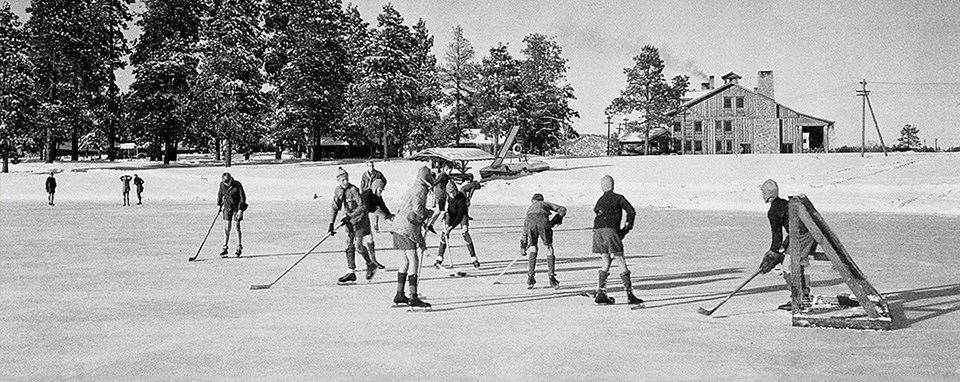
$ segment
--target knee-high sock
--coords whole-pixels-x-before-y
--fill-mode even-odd
[[[355,254],[355,248],[352,246],[348,246],[345,251],[346,259],[347,261],[348,269],[356,269]]]
[[[631,272],[630,271],[626,271],[622,273],[621,272],[620,276],[624,286],[625,292],[629,294],[633,293],[631,276]]]
[[[537,252],[529,252],[527,256],[528,256],[528,274],[531,275],[535,275],[536,271],[536,268]]]
[[[474,258],[477,257],[477,256],[474,244],[472,240],[472,238],[469,232],[464,232],[462,235],[467,247],[470,257]]]
[[[376,256],[375,253],[375,243],[372,242],[364,245],[367,250],[368,253],[371,261],[376,262],[377,262]]]
[[[397,275],[397,293],[399,294],[403,294],[404,292],[406,279],[408,278],[407,273],[402,273],[398,272]]]
[[[598,291],[605,291],[606,287],[607,278],[609,273],[606,271],[600,270],[599,272]]]
[[[555,263],[556,257],[553,255],[548,255],[547,258],[547,262],[549,274],[551,276],[555,276],[556,272],[555,271]]]
[[[409,275],[407,278],[409,285],[410,289],[411,297],[413,297],[417,296],[418,290],[418,276],[416,275]]]
[[[357,250],[368,265],[372,263],[369,255],[367,251],[367,247],[361,243],[360,244],[357,248]]]
[[[445,253],[447,246],[447,236],[445,233],[441,235],[441,238],[438,249],[438,259],[443,257]]]

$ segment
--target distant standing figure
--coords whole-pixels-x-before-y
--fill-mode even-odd
[[[138,199],[138,205],[142,205],[142,193],[144,188],[143,186],[144,182],[142,178],[138,177],[138,175],[134,174],[133,178],[133,182],[136,188],[137,195]]]
[[[594,209],[596,216],[594,222],[592,252],[601,255],[601,266],[599,272],[598,287],[595,298],[595,303],[603,305],[614,304],[614,298],[606,296],[606,283],[612,259],[616,259],[620,267],[623,271],[620,275],[629,304],[643,306],[643,301],[635,296],[632,288],[631,273],[625,260],[622,240],[633,227],[636,211],[623,195],[614,192],[614,179],[608,175],[604,175],[601,180],[601,186],[603,194],[598,200]],[[622,212],[626,212],[626,221],[621,229]]]
[[[233,178],[230,173],[226,172],[222,174],[222,181],[219,186],[217,201],[218,206],[221,208],[223,214],[225,233],[225,239],[222,251],[219,256],[225,259],[228,255],[228,244],[233,221],[236,221],[236,228],[238,240],[238,246],[234,256],[240,257],[242,253],[242,241],[241,222],[243,219],[243,212],[247,209],[246,196],[242,184]]]
[[[361,175],[360,191],[363,192],[372,188],[374,180],[381,180],[385,188],[387,181],[383,173],[375,169],[375,165],[373,160],[367,161],[367,170]],[[372,211],[367,211],[372,214],[373,228],[375,231],[379,232],[379,226],[380,216]]]
[[[55,173],[51,170],[50,175],[47,179],[46,177],[45,188],[48,195],[48,205],[54,206],[54,198],[56,190],[57,184],[55,177],[54,178]]]
[[[119,178],[122,182],[122,186],[123,206],[130,206],[129,195],[131,189],[130,182],[133,178],[128,175],[123,175]]]

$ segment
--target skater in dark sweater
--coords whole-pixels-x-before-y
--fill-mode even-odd
[[[242,239],[241,222],[243,219],[243,214],[247,207],[245,191],[241,183],[233,178],[230,173],[226,172],[222,174],[222,181],[219,186],[217,201],[218,205],[222,211],[223,215],[225,235],[225,240],[220,257],[225,259],[228,255],[228,246],[232,225],[235,220],[236,223],[236,229],[238,241],[237,249],[235,253],[235,257],[240,257],[242,253]]]
[[[360,189],[361,193],[372,188],[372,185],[375,180],[380,180],[385,188],[387,180],[382,172],[375,169],[374,160],[367,161],[367,171],[364,172],[361,177]],[[370,211],[367,211],[373,215],[372,217],[373,229],[379,233],[379,220],[380,216]]]
[[[764,256],[760,266],[761,273],[766,274],[782,263],[789,243],[789,237],[785,237],[783,233],[789,234],[789,205],[788,201],[779,197],[779,191],[777,183],[771,179],[767,179],[761,186],[761,194],[764,202],[771,204],[767,214],[771,230],[771,244]],[[809,257],[816,249],[817,243],[802,222],[799,231],[799,238],[801,258],[800,264],[801,298],[801,303],[807,307],[812,303],[810,295],[809,278],[805,273],[805,269],[809,264]],[[791,276],[789,272],[777,270],[782,275],[789,289],[791,285]],[[781,305],[777,309],[786,310],[792,310],[792,304],[790,301]]]
[[[48,205],[54,206],[54,199],[57,186],[57,182],[55,178],[55,172],[51,171],[50,176],[46,178],[45,185],[45,189],[48,195]]]
[[[393,220],[394,216],[385,204],[381,195],[385,186],[385,181],[382,179],[374,179],[371,184],[371,188],[362,191],[360,197],[363,203],[366,212],[378,218],[382,217],[386,220]],[[382,264],[378,262],[375,252],[375,242],[372,232],[363,237],[363,243],[369,254],[371,260],[381,271],[385,268]]]
[[[457,186],[454,182],[450,181],[446,184],[447,202],[448,208],[446,212],[445,223],[445,227],[441,235],[437,258],[434,265],[438,268],[442,265],[446,248],[447,248],[449,237],[453,229],[461,226],[464,230],[462,236],[470,255],[470,259],[474,268],[479,268],[480,266],[473,241],[469,231],[468,204],[466,195],[458,190]]]
[[[608,175],[604,175],[601,180],[602,195],[597,202],[594,210],[596,214],[593,230],[593,252],[602,256],[599,274],[598,289],[595,298],[596,304],[613,304],[615,299],[606,295],[606,283],[612,258],[616,259],[622,271],[620,275],[628,299],[628,303],[634,305],[642,305],[643,301],[634,295],[632,287],[631,275],[624,257],[622,240],[629,231],[633,228],[636,212],[632,205],[621,195],[614,192],[614,179]],[[622,212],[626,212],[626,223],[621,227]]]
[[[138,205],[142,205],[142,193],[144,189],[144,185],[143,187],[144,182],[142,178],[141,178],[136,174],[134,174],[133,179],[134,186],[136,187],[136,191],[138,200]]]
[[[331,221],[327,230],[331,236],[335,234],[338,211],[343,210],[344,214],[340,221],[347,233],[345,254],[348,268],[347,273],[338,279],[338,284],[356,282],[356,267],[355,254],[358,250],[366,263],[366,279],[370,281],[377,269],[376,263],[372,261],[363,242],[363,237],[371,234],[370,222],[358,188],[349,182],[349,175],[344,169],[338,168],[337,180],[339,184],[335,187],[331,215]]]
[[[532,289],[536,283],[535,275],[536,271],[536,262],[538,254],[538,242],[542,240],[547,254],[548,273],[550,286],[554,288],[559,288],[560,284],[556,278],[555,265],[555,254],[553,244],[553,227],[561,224],[567,212],[565,207],[557,204],[545,201],[542,194],[536,192],[531,199],[532,204],[528,208],[524,222],[522,246],[525,250],[528,257],[528,289]]]
[[[130,196],[129,196],[131,189],[130,182],[133,178],[128,175],[122,175],[120,178],[122,185],[123,206],[130,206]]]
[[[425,225],[431,218],[433,211],[426,208],[426,202],[429,191],[433,184],[433,177],[429,167],[423,166],[418,171],[414,185],[404,195],[396,217],[391,230],[393,237],[394,247],[402,251],[404,255],[402,264],[398,269],[396,294],[393,300],[394,304],[408,304],[415,307],[430,307],[429,303],[421,300],[418,295],[418,276],[420,261],[417,250],[424,251],[426,247],[423,231]],[[405,282],[409,285],[410,297],[406,297],[404,290]]]
[[[434,182],[432,188],[434,200],[434,205],[436,209],[437,213],[427,225],[427,230],[435,234],[434,223],[443,215],[446,208],[447,198],[448,200],[446,189],[448,183],[452,181],[449,176],[452,171],[452,165],[447,163],[437,169],[437,173],[434,178]]]

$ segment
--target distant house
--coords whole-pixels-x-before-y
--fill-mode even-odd
[[[672,127],[674,149],[685,154],[779,153],[826,152],[829,148],[829,134],[835,122],[802,113],[776,102],[774,96],[774,80],[772,71],[759,71],[757,87],[752,90],[739,85],[740,76],[733,71],[721,77],[725,83],[718,87],[713,87],[713,75],[708,82],[702,82],[700,91],[687,93]]]

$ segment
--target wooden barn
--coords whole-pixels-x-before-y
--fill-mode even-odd
[[[796,111],[775,101],[773,71],[759,71],[757,88],[752,90],[739,85],[740,75],[731,72],[721,77],[724,82],[720,87],[714,87],[712,75],[709,82],[702,83],[700,91],[687,93],[673,125],[674,149],[686,154],[792,153],[815,152],[827,152],[829,148],[829,136],[834,122]]]

